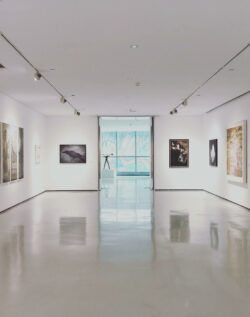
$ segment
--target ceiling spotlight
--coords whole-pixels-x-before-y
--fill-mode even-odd
[[[80,112],[79,111],[75,109],[74,112],[75,117],[76,116],[80,116]]]
[[[173,109],[171,112],[170,110],[170,115],[173,115],[174,114]]]
[[[135,110],[131,108],[130,107],[129,112],[134,113],[137,111]]]
[[[178,111],[176,107],[173,111],[174,114],[178,113]]]
[[[139,45],[137,44],[132,44],[131,43],[130,48],[135,49],[139,47]]]
[[[37,70],[36,73],[34,75],[34,79],[35,81],[39,81],[42,76]]]
[[[188,99],[185,99],[182,103],[183,106],[187,106],[188,104]]]
[[[61,96],[60,101],[62,104],[66,103],[67,101],[64,96]]]

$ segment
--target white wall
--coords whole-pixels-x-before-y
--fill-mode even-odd
[[[45,190],[45,180],[43,171],[45,163],[44,158],[45,136],[45,117],[14,101],[6,96],[0,94],[0,122],[7,123],[16,126],[24,128],[24,179],[6,184],[0,184],[0,211],[4,210],[33,196]],[[35,164],[34,155],[34,147],[36,144],[41,146],[41,156],[42,154],[41,164]]]
[[[250,208],[250,189],[249,185],[250,179],[250,93],[222,107],[221,107],[205,116],[204,137],[204,141],[206,144],[206,158],[207,168],[205,169],[204,180],[204,189],[205,189],[215,194],[244,206]],[[243,120],[247,120],[248,122],[247,136],[248,144],[248,163],[247,161],[248,169],[248,181],[246,185],[235,184],[228,182],[226,175],[226,130],[230,125]],[[218,167],[212,167],[208,166],[208,152],[209,154],[208,143],[209,139],[218,139]]]
[[[47,190],[98,190],[98,121],[97,117],[85,117],[83,116],[79,117],[73,116],[71,117],[49,117],[47,121],[47,142],[46,153],[47,151],[48,164],[46,172],[47,178]],[[59,148],[60,144],[86,144],[87,160],[86,164],[60,164],[59,159]]]
[[[183,117],[176,115],[174,116],[156,117],[154,121],[154,157],[155,179],[155,189],[203,189],[203,179],[202,175],[203,171],[204,154],[203,131],[203,122],[201,117]],[[190,155],[189,160],[189,168],[169,168],[169,139],[189,139]]]

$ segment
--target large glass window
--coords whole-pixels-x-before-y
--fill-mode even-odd
[[[120,132],[101,132],[101,154],[102,156],[101,160],[102,168],[104,168],[105,158],[105,156],[110,155],[109,159],[110,168],[116,170],[117,175],[150,175],[151,149],[151,140],[150,131],[124,131]],[[105,168],[108,168],[107,164]]]

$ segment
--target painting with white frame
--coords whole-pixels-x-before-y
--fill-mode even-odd
[[[36,164],[40,164],[41,158],[40,149],[41,151],[40,145],[35,145],[35,162]]]

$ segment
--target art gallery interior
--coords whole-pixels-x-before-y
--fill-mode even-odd
[[[250,148],[250,2],[245,0],[179,1],[109,0],[105,1],[29,0],[0,0],[0,317],[181,317],[248,317],[250,310]]]

